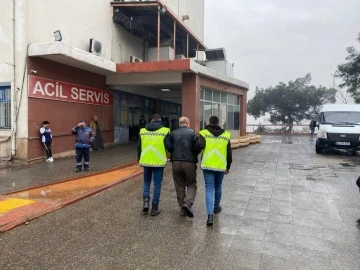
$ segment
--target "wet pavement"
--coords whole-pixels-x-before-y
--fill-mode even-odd
[[[75,158],[73,155],[72,157],[55,159],[54,163],[48,163],[43,161],[19,167],[19,166],[7,168],[0,168],[0,194],[3,194],[20,190],[36,186],[43,185],[70,178],[88,174],[85,172],[75,173]],[[136,144],[128,144],[114,146],[101,151],[92,151],[90,161],[91,173],[103,171],[129,163],[133,162],[137,160],[136,148]]]
[[[358,269],[360,264],[360,228],[355,224],[360,215],[360,194],[355,182],[359,174],[359,157],[338,153],[315,154],[314,143],[310,137],[263,137],[263,143],[234,151],[234,162],[230,175],[225,178],[223,188],[223,212],[216,217],[214,228],[205,227],[206,220],[203,179],[200,170],[198,180],[199,184],[198,195],[194,207],[194,219],[179,217],[174,187],[169,166],[166,170],[161,201],[162,213],[157,218],[141,215],[141,205],[142,177],[137,177],[87,199],[52,213],[0,235],[0,269],[278,269]]]
[[[41,200],[41,201],[58,203],[59,202],[64,202],[70,199],[103,187],[109,185],[127,177],[138,174],[142,171],[141,167],[137,165],[133,165],[125,168],[108,172],[102,174],[86,176],[72,180],[56,183],[45,186],[14,193],[8,195],[8,197],[13,198],[18,198],[36,200]]]

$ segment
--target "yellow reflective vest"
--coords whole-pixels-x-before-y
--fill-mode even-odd
[[[141,154],[139,164],[144,167],[165,167],[167,163],[167,159],[166,150],[164,144],[164,140],[166,136],[169,132],[169,128],[164,127],[154,131],[149,131],[144,128],[140,129],[141,145]]]
[[[225,172],[227,168],[227,146],[231,138],[231,134],[226,131],[224,133],[217,137],[207,130],[203,130],[198,133],[202,135],[206,142],[206,145],[202,157],[201,167],[203,170],[207,170]]]

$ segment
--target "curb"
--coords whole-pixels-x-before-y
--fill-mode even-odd
[[[0,226],[0,233],[3,233],[25,223],[45,215],[77,202],[84,199],[92,196],[103,191],[115,186],[132,178],[140,175],[144,172],[140,171],[133,174],[119,179],[114,182],[98,188],[79,195],[67,200],[60,203],[53,204],[47,208],[42,210],[33,212],[20,217],[10,222]],[[105,171],[101,173],[96,173],[92,174],[91,176],[105,173],[120,169],[119,167]],[[75,177],[77,178],[69,179],[57,182],[56,183],[66,182],[81,178],[83,177]],[[4,195],[8,195],[39,187],[34,187],[23,190],[6,194]],[[129,165],[125,166],[125,165],[120,167],[120,168],[125,167],[129,167]],[[41,188],[48,185],[42,185]],[[86,175],[86,176],[90,176],[90,175]]]
[[[91,172],[87,174],[62,180],[56,181],[49,183],[41,185],[35,186],[28,188],[18,190],[7,193],[1,194],[0,195],[5,195],[3,196],[14,194],[14,193],[25,192],[33,189],[40,188],[55,184],[63,183],[79,179],[86,177],[99,175],[102,174],[107,173],[118,170],[128,167],[136,165],[138,163],[135,161],[123,165],[106,170],[92,173]]]

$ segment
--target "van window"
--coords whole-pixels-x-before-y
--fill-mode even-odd
[[[338,111],[334,112],[323,112],[321,115],[321,124],[355,124],[360,125],[360,112],[351,112],[347,111],[345,112]]]

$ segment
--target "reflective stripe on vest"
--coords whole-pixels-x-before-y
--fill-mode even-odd
[[[164,144],[165,136],[169,133],[169,129],[163,127],[156,131],[149,131],[144,128],[140,130],[141,144],[141,150],[142,148],[139,164],[144,167],[165,167],[167,162],[166,150]]]
[[[207,170],[225,172],[227,167],[227,146],[231,138],[231,134],[226,131],[224,133],[217,137],[212,134],[207,130],[203,130],[198,132],[205,138],[206,144],[202,157],[201,167],[203,170]]]

